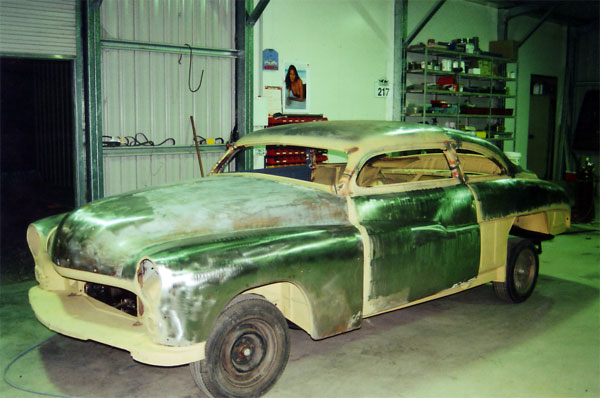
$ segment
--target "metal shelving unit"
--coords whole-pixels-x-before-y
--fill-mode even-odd
[[[406,84],[404,92],[406,106],[403,110],[404,120],[451,127],[459,129],[473,128],[481,134],[485,133],[485,138],[501,146],[503,141],[514,140],[515,130],[517,79],[517,63],[513,60],[493,56],[467,53],[420,45],[408,49],[407,54],[409,65],[406,71]],[[486,63],[489,70],[479,73],[465,73],[473,63]],[[440,77],[447,77],[455,82],[451,89],[443,89],[437,84]],[[443,101],[449,108],[444,108],[432,106],[432,101]],[[454,65],[448,70],[447,63]],[[446,62],[445,70],[441,69]]]

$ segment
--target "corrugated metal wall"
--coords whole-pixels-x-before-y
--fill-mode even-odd
[[[196,47],[223,48],[233,48],[234,44],[233,28],[234,10],[232,0],[132,0],[128,1],[114,0],[103,0],[101,11],[101,21],[103,30],[103,38],[107,38],[159,43],[180,44],[188,43]]]
[[[198,92],[192,93],[188,88],[189,54],[175,54],[106,47],[102,49],[103,136],[134,136],[141,132],[157,144],[168,138],[174,138],[178,146],[193,146],[193,136],[189,115],[194,115],[197,134],[205,138],[223,138],[227,141],[234,124],[234,58],[193,56],[191,85],[196,88],[204,68],[203,84]],[[101,8],[102,40],[110,39],[180,45],[188,44],[194,47],[219,48],[230,49],[234,47],[234,10],[232,1],[184,0],[171,1],[159,0],[122,1],[104,0]],[[189,148],[188,153],[175,155],[153,155],[147,154],[120,156],[114,151],[104,157],[104,191],[106,196],[147,186],[199,177],[200,173],[195,152]],[[209,170],[222,153],[206,153],[202,155],[205,172]]]
[[[76,34],[75,0],[0,0],[0,53],[11,54],[45,56],[60,55],[74,58],[76,53]]]

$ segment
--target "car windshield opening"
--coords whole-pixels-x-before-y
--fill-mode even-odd
[[[274,175],[326,185],[335,186],[341,177],[347,162],[347,156],[344,152],[327,149],[309,147],[276,145],[264,145],[240,148],[220,169],[219,173],[230,173],[247,172]]]

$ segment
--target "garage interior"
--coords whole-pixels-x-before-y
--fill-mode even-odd
[[[90,201],[144,187],[204,177],[229,144],[253,130],[278,124],[320,120],[406,120],[468,130],[489,140],[540,177],[561,184],[572,196],[572,229],[543,245],[538,284],[531,298],[517,306],[496,300],[491,286],[483,286],[441,299],[366,319],[360,330],[315,342],[303,331],[292,330],[291,355],[285,372],[265,397],[339,397],[522,396],[600,396],[600,217],[597,210],[600,151],[600,95],[599,42],[600,10],[597,1],[418,0],[272,0],[145,0],[33,1],[4,0],[0,2],[0,159],[1,163],[0,340],[1,396],[117,397],[187,397],[199,394],[187,366],[160,369],[134,361],[127,352],[90,341],[80,341],[53,333],[37,321],[28,303],[27,290],[34,285],[34,264],[24,238],[28,223],[82,206]],[[427,59],[428,42],[476,46],[487,52],[495,42],[507,61],[503,76],[508,92],[492,98],[505,113],[499,118],[477,118],[473,126],[457,123],[441,114],[425,112],[423,91],[409,91],[424,80],[424,70],[445,67]],[[292,64],[304,66],[306,102],[301,112],[280,102],[285,66]],[[487,65],[461,65],[458,57],[458,67],[481,69]]]

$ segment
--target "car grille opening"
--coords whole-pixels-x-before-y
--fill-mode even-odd
[[[133,293],[124,289],[110,286],[87,282],[85,286],[85,293],[89,296],[126,313],[133,316],[137,316],[138,311],[137,306],[137,296]]]

